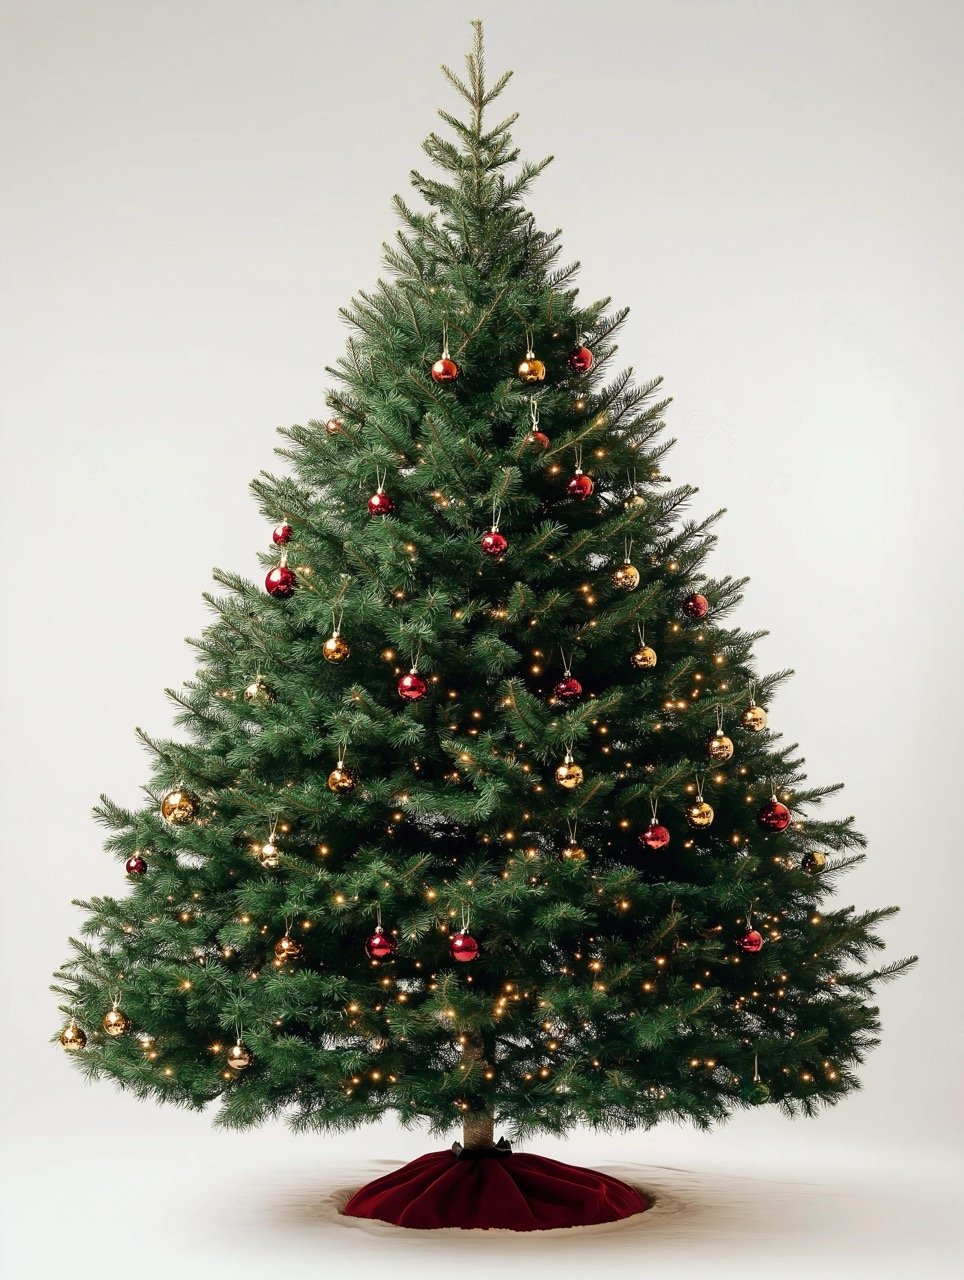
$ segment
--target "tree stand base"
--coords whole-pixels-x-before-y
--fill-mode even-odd
[[[654,1203],[627,1184],[596,1171],[529,1154],[513,1154],[505,1141],[493,1147],[465,1150],[457,1144],[449,1151],[428,1153],[359,1189],[341,1211],[347,1216],[378,1219],[404,1228],[427,1229],[453,1228],[528,1231],[587,1226],[615,1221],[644,1212]]]

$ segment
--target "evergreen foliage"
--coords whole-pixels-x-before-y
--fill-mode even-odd
[[[579,299],[556,232],[539,231],[523,200],[546,162],[521,163],[506,120],[489,112],[510,76],[487,86],[479,28],[464,78],[444,69],[468,115],[440,113],[452,137],[431,134],[423,146],[437,175],[411,174],[420,207],[395,199],[401,229],[384,253],[389,275],[342,312],[350,334],[328,399],[340,431],[315,421],[283,431],[284,474],[262,474],[252,485],[266,520],[288,520],[297,589],[285,600],[238,575],[220,572],[194,681],[171,694],[184,737],[160,741],[140,732],[154,762],[145,805],[129,812],[105,799],[97,811],[119,864],[140,851],[148,867],[124,894],[85,901],[83,933],[56,979],[64,1010],[88,1035],[74,1059],[91,1076],[109,1075],[135,1093],[198,1108],[217,1101],[219,1122],[239,1128],[282,1113],[297,1128],[342,1129],[388,1113],[439,1130],[493,1115],[511,1136],[572,1126],[637,1127],[672,1118],[706,1125],[756,1101],[754,1069],[785,1112],[810,1114],[858,1086],[855,1069],[879,1035],[873,989],[912,961],[867,968],[891,909],[860,911],[828,902],[838,876],[865,856],[853,821],[819,816],[835,786],[808,787],[796,745],[740,726],[752,680],[765,708],[789,672],[756,673],[751,634],[727,623],[745,580],[707,575],[716,521],[686,518],[691,489],[667,479],[663,386],[615,366],[615,338],[627,311]],[[198,820],[173,827],[158,812],[163,794],[178,786],[200,797]],[[759,830],[755,817],[775,789],[792,808],[794,823],[780,835]],[[449,939],[465,922],[483,950],[471,965],[451,960]],[[716,815],[711,826],[693,830],[684,817],[698,779]],[[422,701],[403,703],[395,685],[415,660],[430,689]],[[722,764],[706,758],[719,707],[736,755]],[[446,386],[431,379],[444,331],[462,375]],[[640,846],[654,801],[672,840],[662,852]],[[344,745],[359,785],[338,795],[326,783]],[[569,748],[586,773],[582,787],[564,791],[553,776]],[[364,947],[380,916],[398,954],[373,962]],[[515,373],[530,343],[548,370],[544,383],[523,384]],[[623,592],[610,582],[630,541],[640,585]],[[500,558],[479,550],[495,510],[510,549]],[[586,501],[567,496],[578,452],[596,490]],[[321,648],[336,624],[352,650],[345,662],[327,662]],[[101,1020],[115,1001],[132,1022],[129,1035],[104,1035]],[[570,705],[553,694],[566,663],[585,689]],[[365,505],[383,476],[395,511],[373,519]],[[754,956],[735,946],[751,914],[766,943]],[[566,356],[581,341],[596,355],[589,374],[571,373]],[[632,667],[641,626],[658,659],[650,670]],[[288,931],[304,951],[295,962],[276,962],[274,946]],[[705,620],[687,619],[680,604],[697,590],[710,602]],[[249,1067],[229,1068],[224,1052],[241,1037],[253,1056]],[[259,677],[275,697],[247,702],[242,692]],[[586,858],[562,857],[573,824]],[[824,870],[802,870],[803,855],[826,852]],[[531,440],[533,399],[548,448]],[[277,867],[257,855],[275,831]],[[279,562],[276,547],[261,558],[265,573]]]

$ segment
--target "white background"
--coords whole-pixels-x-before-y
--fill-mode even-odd
[[[957,3],[731,2],[328,3],[323,0],[7,0],[0,7],[4,504],[2,1017],[6,1170],[1,1257],[12,1280],[57,1257],[80,1280],[130,1249],[139,1276],[301,1277],[377,1265],[424,1277],[499,1266],[508,1276],[690,1274],[953,1275],[963,1047],[960,976],[962,735],[960,573],[963,11]],[[729,506],[712,569],[752,576],[739,621],[771,632],[758,648],[763,668],[796,667],[770,721],[805,749],[814,781],[848,781],[836,812],[855,812],[872,845],[868,864],[842,882],[842,901],[904,906],[887,931],[890,957],[920,950],[919,970],[881,995],[886,1042],[865,1066],[865,1090],[818,1121],[790,1123],[765,1110],[707,1136],[673,1129],[530,1144],[548,1155],[626,1168],[665,1197],[650,1219],[585,1240],[380,1236],[337,1219],[330,1196],[439,1142],[381,1126],[338,1138],[292,1137],[281,1127],[223,1136],[202,1116],[156,1109],[83,1082],[46,1040],[59,1021],[47,983],[80,919],[69,898],[124,888],[88,812],[100,791],[135,804],[148,766],[131,725],[165,733],[171,719],[162,689],[192,675],[183,636],[202,629],[212,564],[252,574],[268,533],[245,488],[260,467],[272,467],[272,427],[324,414],[325,370],[345,341],[336,309],[379,274],[379,244],[394,232],[389,195],[402,190],[439,104],[458,109],[436,66],[461,62],[473,15],[487,20],[490,69],[517,68],[504,108],[523,112],[515,134],[527,156],[557,155],[531,202],[542,226],[564,225],[568,253],[583,260],[583,292],[633,306],[621,347],[642,378],[661,371],[673,396],[671,476],[700,485],[697,512]]]

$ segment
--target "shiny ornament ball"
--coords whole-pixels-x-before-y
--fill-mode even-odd
[[[267,869],[276,869],[280,864],[280,851],[278,846],[270,841],[262,845],[257,855],[260,864]]]
[[[296,590],[297,580],[294,571],[286,565],[278,565],[269,571],[265,579],[265,591],[274,598],[281,599],[290,598]]]
[[[639,494],[632,494],[624,501],[623,505],[626,510],[638,509],[645,508],[647,504],[646,498]]]
[[[444,384],[456,381],[460,375],[460,367],[455,361],[448,357],[444,356],[436,360],[431,367],[431,377],[435,382]]]
[[[763,708],[754,704],[744,710],[741,716],[741,723],[743,727],[752,732],[759,732],[766,728],[767,724],[767,713]]]
[[[702,619],[706,617],[709,609],[709,603],[706,597],[698,593],[693,593],[685,599],[682,605],[682,610],[685,615],[692,619]]]
[[[576,374],[585,374],[592,368],[594,361],[593,353],[587,347],[580,345],[573,350],[567,357],[567,367]]]
[[[504,535],[497,530],[490,530],[481,539],[481,550],[490,557],[501,557],[508,550],[508,542]]]
[[[751,929],[746,932],[738,939],[736,944],[741,951],[747,954],[756,954],[761,950],[764,944],[764,940],[762,935],[757,929]]]
[[[647,645],[644,645],[632,654],[630,661],[633,667],[637,669],[651,669],[657,665],[657,655],[654,649]]]
[[[424,678],[416,672],[410,672],[400,678],[397,685],[397,692],[402,699],[409,702],[416,702],[424,698],[428,690],[428,685]]]
[[[801,868],[806,872],[810,874],[815,874],[820,872],[826,867],[827,861],[827,856],[823,851],[813,850],[805,853],[801,861]]]
[[[140,876],[146,873],[147,867],[147,862],[139,853],[135,853],[128,858],[125,863],[125,871],[130,876]]]
[[[383,489],[380,489],[368,499],[368,508],[369,512],[373,517],[386,516],[392,513],[394,509],[394,503],[392,499]]]
[[[460,932],[451,937],[450,943],[450,952],[453,959],[462,963],[473,961],[478,957],[480,950],[479,942],[468,933]]]
[[[753,1105],[761,1105],[769,1101],[771,1096],[771,1090],[763,1081],[750,1081],[741,1088],[741,1095],[745,1100]]]
[[[567,702],[573,701],[581,696],[583,692],[583,687],[580,681],[571,675],[566,675],[554,685],[554,693],[561,700]]]
[[[60,1036],[60,1043],[67,1052],[77,1052],[83,1049],[87,1043],[86,1033],[72,1021],[62,1032]]]
[[[586,858],[586,850],[574,842],[569,842],[562,850],[561,856],[564,860],[575,861],[584,861]]]
[[[659,851],[669,846],[671,838],[670,831],[664,826],[656,822],[652,822],[638,835],[639,842],[642,846],[651,851]]]
[[[370,959],[379,960],[390,958],[397,953],[397,944],[394,938],[386,934],[382,926],[377,926],[375,931],[365,942],[366,953]]]
[[[102,1021],[103,1030],[109,1037],[119,1037],[125,1034],[131,1029],[131,1019],[119,1009],[113,1008],[106,1013]]]
[[[285,545],[290,541],[293,531],[292,526],[286,522],[283,522],[274,528],[272,535],[273,542],[278,545]]]
[[[709,827],[714,819],[714,810],[706,801],[698,800],[689,805],[686,810],[686,820],[691,827],[701,829]]]
[[[627,591],[632,591],[639,585],[640,579],[639,570],[631,564],[624,563],[616,568],[612,575],[612,583],[618,590]]]
[[[574,790],[580,787],[584,781],[584,771],[580,765],[570,760],[559,765],[555,772],[555,779],[558,785],[568,790]]]
[[[252,1064],[253,1060],[253,1055],[251,1051],[244,1043],[240,1041],[228,1049],[226,1057],[228,1066],[235,1070],[243,1070]]]
[[[325,429],[327,433],[332,436],[339,434],[343,431],[344,425],[343,421],[337,417],[333,417],[325,422]]]
[[[717,730],[709,739],[707,745],[707,750],[709,758],[716,762],[726,762],[734,756],[734,742],[721,730]]]
[[[544,450],[549,447],[550,439],[544,432],[535,429],[530,431],[527,437],[528,442]]]
[[[322,653],[325,660],[330,663],[337,664],[347,660],[351,653],[350,645],[337,633],[326,639],[322,646]]]
[[[259,678],[251,683],[244,689],[243,698],[246,703],[258,705],[265,705],[275,700],[275,695],[273,691],[264,681]]]
[[[525,359],[518,365],[517,372],[518,377],[525,383],[530,384],[541,382],[545,379],[546,373],[545,363],[533,356]]]
[[[776,800],[770,800],[759,812],[757,816],[758,824],[763,830],[776,833],[783,832],[791,823],[791,813],[787,806]]]
[[[592,479],[587,475],[578,471],[571,479],[567,486],[567,492],[569,496],[580,500],[584,500],[593,494],[594,486]]]
[[[180,826],[190,823],[196,818],[200,803],[197,796],[185,790],[177,788],[171,791],[162,798],[160,809],[161,815],[166,822],[173,826]]]
[[[303,948],[301,944],[286,934],[275,944],[274,951],[276,959],[282,963],[294,961],[300,958],[303,952]]]
[[[355,789],[358,780],[358,776],[355,770],[340,764],[328,774],[327,785],[332,792],[339,793],[348,793]]]

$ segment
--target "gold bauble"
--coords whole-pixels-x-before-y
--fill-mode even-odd
[[[823,851],[812,850],[805,853],[801,861],[801,868],[805,871],[811,874],[815,874],[823,870],[826,866],[827,860],[827,856]]]
[[[649,669],[655,667],[657,663],[657,655],[654,649],[647,645],[643,645],[632,656],[630,660],[633,667],[637,669]]]
[[[741,723],[743,727],[753,732],[758,732],[763,730],[767,724],[767,714],[764,709],[752,703],[741,715]]]
[[[698,828],[705,828],[710,826],[714,819],[714,810],[708,803],[699,799],[688,806],[686,812],[686,820],[691,827]]]
[[[624,502],[624,508],[627,510],[645,508],[647,504],[646,500],[641,494],[632,494]]]
[[[313,569],[310,565],[294,565],[294,571],[299,577],[307,579],[313,577]]]
[[[295,961],[302,955],[303,949],[302,945],[286,934],[275,944],[274,951],[276,959],[282,962]]]
[[[337,664],[343,662],[350,656],[351,650],[347,642],[336,632],[324,642],[322,649],[323,655],[326,661]]]
[[[572,790],[576,789],[584,783],[584,772],[581,766],[571,760],[567,760],[558,766],[555,772],[555,779],[558,784],[565,789]]]
[[[734,742],[719,728],[707,742],[707,751],[710,759],[719,762],[729,761],[734,756]]]
[[[546,372],[545,364],[533,355],[528,355],[517,367],[518,377],[525,383],[535,383],[545,380]]]
[[[583,861],[586,859],[586,850],[574,842],[571,842],[564,847],[562,851],[562,858],[566,860]]]
[[[329,775],[327,781],[328,788],[335,793],[346,793],[352,791],[357,784],[358,778],[356,771],[340,763]]]
[[[103,1029],[109,1037],[120,1037],[129,1031],[131,1026],[131,1019],[118,1008],[113,1008],[104,1015],[102,1022]]]
[[[240,1041],[228,1049],[226,1057],[228,1066],[236,1070],[241,1070],[251,1065],[253,1059],[253,1055],[250,1050],[243,1042]]]
[[[268,869],[275,869],[279,866],[280,856],[280,850],[271,840],[262,845],[257,854],[258,859],[262,866]]]
[[[262,705],[275,701],[275,693],[260,677],[245,688],[243,695],[244,702]]]
[[[640,574],[637,568],[629,563],[623,563],[612,573],[612,583],[618,590],[631,591],[637,587],[640,581]]]
[[[67,1052],[77,1052],[83,1049],[87,1043],[87,1038],[85,1032],[72,1021],[60,1034],[60,1043]]]
[[[185,790],[178,788],[167,793],[162,800],[160,808],[162,817],[172,826],[184,825],[192,821],[196,818],[200,803],[197,796]]]
[[[324,423],[326,432],[330,435],[336,435],[342,432],[344,425],[342,420],[337,417],[332,417]]]

